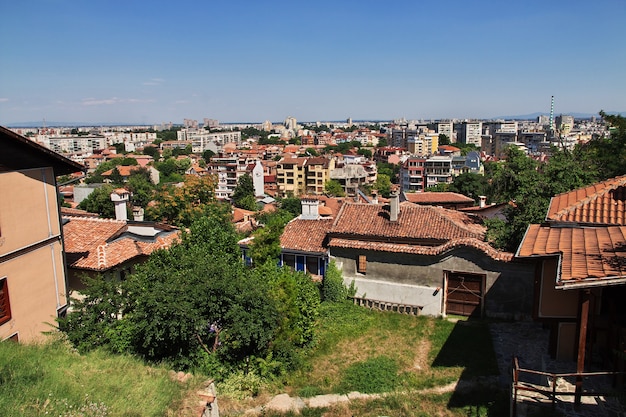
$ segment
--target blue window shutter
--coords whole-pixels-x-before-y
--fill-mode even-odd
[[[305,271],[305,257],[303,256],[296,256],[296,270],[299,271]]]

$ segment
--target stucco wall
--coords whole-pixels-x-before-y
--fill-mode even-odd
[[[361,251],[339,248],[331,248],[331,255],[342,270],[344,281],[349,286],[353,281],[358,292],[356,296],[385,302],[423,306],[422,314],[437,315],[444,313],[444,302],[445,272],[462,272],[485,275],[484,312],[486,316],[506,318],[531,316],[533,297],[533,277],[534,269],[531,264],[516,262],[503,262],[495,261],[480,251],[469,248],[458,249],[441,256],[430,256]],[[356,266],[359,255],[365,255],[367,259],[367,269],[365,275],[357,272]]]
[[[0,173],[0,279],[6,278],[11,312],[11,319],[0,326],[0,341],[16,334],[21,342],[35,341],[43,338],[42,332],[52,330],[59,309],[67,306],[65,279],[65,269],[62,248],[57,198],[54,175],[51,168],[43,168]]]

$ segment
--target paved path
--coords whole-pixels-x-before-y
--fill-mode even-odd
[[[511,362],[513,355],[518,357],[520,367],[540,371],[554,373],[571,373],[576,371],[575,363],[570,361],[557,361],[550,358],[548,351],[549,331],[543,328],[539,323],[524,321],[522,322],[505,322],[489,324],[500,373],[500,384],[508,389],[511,385]],[[626,417],[626,409],[614,398],[607,398],[600,396],[583,397],[581,407],[575,408],[573,404],[573,396],[557,396],[556,409],[569,417]],[[532,410],[536,411],[537,405],[546,399],[541,395],[527,395],[522,403],[518,402],[518,417],[524,417]],[[612,390],[610,378],[587,378],[583,383],[583,389],[599,392]],[[573,379],[558,378],[557,383],[557,391],[570,392],[574,390]],[[537,377],[533,382],[543,389],[548,389],[548,380]]]

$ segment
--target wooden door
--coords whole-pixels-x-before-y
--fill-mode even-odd
[[[467,316],[482,316],[482,302],[483,298],[485,275],[456,272],[448,272],[447,276],[448,280],[447,284],[446,303],[446,313]]]

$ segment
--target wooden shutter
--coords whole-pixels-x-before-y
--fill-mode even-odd
[[[357,272],[362,273],[366,273],[367,265],[367,259],[365,255],[359,255],[358,258],[357,268]]]

